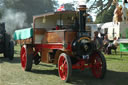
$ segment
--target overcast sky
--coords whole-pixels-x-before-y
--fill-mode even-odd
[[[81,2],[85,2],[87,0],[58,0],[59,4],[68,3]],[[95,0],[91,0],[89,1],[93,1]]]
[[[58,0],[59,4],[67,3],[72,2],[74,1],[72,0]]]

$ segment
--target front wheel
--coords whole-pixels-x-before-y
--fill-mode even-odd
[[[70,58],[67,54],[63,53],[61,53],[58,60],[58,68],[59,76],[62,78],[60,79],[66,82],[70,81],[72,72],[72,66]]]
[[[104,55],[100,52],[96,52],[94,53],[93,53],[91,57],[93,57],[91,59],[92,63],[91,61],[92,66],[91,71],[92,69],[92,74],[97,78],[103,79],[106,73],[106,61]]]
[[[28,54],[28,49],[29,49],[27,45],[23,45],[21,49],[21,65],[23,69],[23,70],[28,71],[30,71],[32,67],[32,63],[33,55],[32,54]]]

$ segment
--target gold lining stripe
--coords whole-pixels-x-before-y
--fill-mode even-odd
[[[79,43],[82,39],[86,39],[90,41],[91,41],[91,39],[87,37],[81,37],[78,41]]]

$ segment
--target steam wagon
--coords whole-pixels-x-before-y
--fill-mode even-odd
[[[20,37],[24,36],[23,37],[22,39],[17,39],[17,42],[22,44],[21,51],[21,65],[24,71],[30,71],[32,68],[32,64],[34,64],[38,65],[41,61],[45,63],[50,63],[58,65],[58,72],[60,77],[63,81],[67,82],[71,79],[72,69],[79,69],[83,71],[86,68],[90,68],[92,72],[93,75],[97,78],[104,78],[106,70],[106,63],[104,55],[98,50],[98,46],[97,45],[90,37],[86,31],[86,16],[88,15],[86,12],[86,6],[82,5],[81,5],[79,9],[79,11],[65,11],[49,13],[33,17],[33,28],[32,28],[21,30],[21,34],[20,32],[19,35]]]

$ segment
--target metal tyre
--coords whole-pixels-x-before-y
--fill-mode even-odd
[[[92,69],[92,74],[97,78],[103,79],[106,73],[106,61],[104,55],[100,52],[95,52],[97,53],[93,53],[92,58],[92,66],[91,71]]]
[[[10,45],[9,47],[10,42],[11,38],[10,40],[10,35],[6,33],[5,32],[4,43],[5,41],[4,48],[4,57],[9,58],[9,49]]]
[[[8,57],[11,61],[14,57],[14,45],[13,41],[10,41],[9,48],[9,55]]]
[[[23,70],[28,71],[30,71],[32,67],[32,61],[33,55],[32,54],[28,54],[27,49],[28,51],[27,45],[23,45],[21,49],[21,65],[23,69]]]
[[[58,72],[61,79],[62,80],[66,82],[69,82],[71,78],[72,70],[72,66],[70,58],[67,54],[63,53],[61,53],[58,60]]]
[[[13,41],[10,41],[8,47],[6,47],[6,49],[4,53],[4,57],[7,57],[11,60],[13,60],[14,56],[14,45]]]

